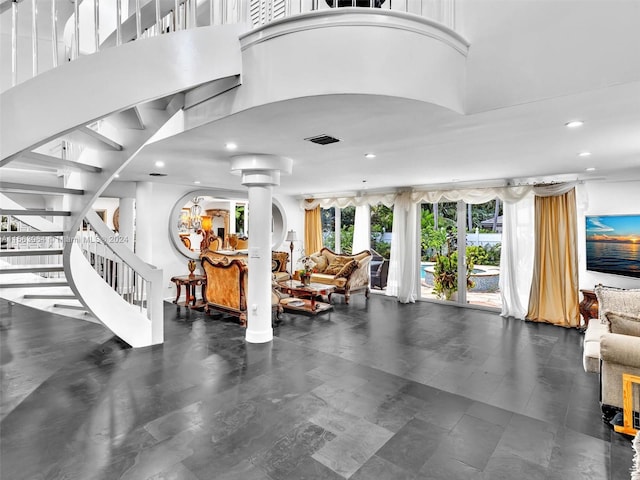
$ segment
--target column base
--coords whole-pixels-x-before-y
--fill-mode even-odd
[[[245,340],[250,343],[265,343],[269,342],[273,340],[273,328],[268,328],[267,330],[259,331],[246,330]]]

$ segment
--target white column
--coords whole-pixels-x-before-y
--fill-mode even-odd
[[[233,158],[231,164],[232,173],[242,173],[242,184],[248,187],[248,203],[252,206],[249,221],[248,269],[247,318],[246,341],[250,343],[265,343],[273,340],[271,296],[272,288],[271,253],[272,187],[280,184],[280,172],[291,173],[292,159],[270,155],[254,155],[238,156]]]
[[[272,193],[272,185],[254,185],[242,182],[248,186],[248,199],[250,204],[255,206],[252,210],[252,214],[249,218],[249,230],[251,234],[249,238],[249,265],[247,313],[247,323],[246,340],[251,343],[264,343],[272,340],[273,336],[271,321],[272,316],[271,297],[272,283],[270,233]]]
[[[134,212],[135,198],[120,198],[119,203],[119,233],[122,238],[127,240],[124,242],[133,252],[134,248]]]

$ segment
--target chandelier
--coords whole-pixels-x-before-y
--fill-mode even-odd
[[[178,228],[182,231],[188,230],[191,231],[197,231],[201,229],[202,225],[202,208],[200,204],[202,197],[195,197],[191,200],[192,206],[188,210],[183,208],[178,223]]]

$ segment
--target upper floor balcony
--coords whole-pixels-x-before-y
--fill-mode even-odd
[[[321,12],[333,9],[374,9],[379,15],[405,16],[425,19],[446,31],[455,32],[455,0],[184,0],[79,0],[75,1],[49,0],[5,0],[0,3],[1,47],[0,91],[4,91],[39,74],[85,55],[128,42],[177,31],[212,25],[237,24],[240,33],[249,33],[266,25],[286,18],[308,16],[308,22],[325,22],[326,18]]]

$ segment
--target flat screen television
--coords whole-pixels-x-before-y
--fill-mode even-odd
[[[606,273],[640,278],[640,215],[595,215],[586,217],[586,260],[587,270]]]

